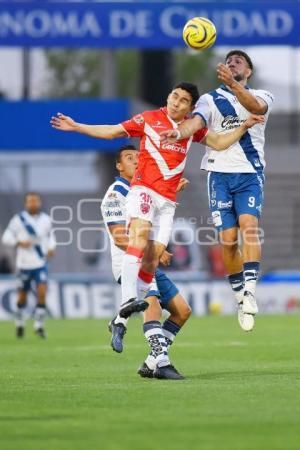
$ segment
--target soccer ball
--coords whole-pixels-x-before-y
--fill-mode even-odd
[[[196,17],[189,20],[185,25],[183,29],[183,39],[186,44],[191,48],[197,50],[201,50],[209,48],[213,45],[216,39],[216,30],[215,26],[209,19],[202,17]]]

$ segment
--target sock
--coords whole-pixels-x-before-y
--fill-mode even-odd
[[[228,278],[230,284],[232,289],[234,293],[235,298],[239,304],[243,301],[244,291],[244,272],[240,272],[238,273],[229,275]]]
[[[255,293],[256,285],[258,279],[258,275],[260,264],[259,262],[246,262],[245,264],[244,262],[244,267],[245,287],[245,291],[246,291],[250,292],[254,297]]]
[[[125,319],[127,318],[120,317],[119,313],[114,319],[113,318],[115,324],[122,323],[126,328],[127,326],[127,325],[129,318]]]
[[[139,271],[138,276],[137,288],[138,294],[138,298],[139,300],[143,300],[146,296],[148,292],[154,276],[154,274],[146,271],[141,268]]]
[[[143,255],[143,252],[133,247],[128,247],[127,251],[123,258],[122,271],[121,279],[122,279],[121,287],[122,289],[122,305],[132,298],[138,298],[137,289],[137,283],[138,275],[141,263],[141,259]]]
[[[36,330],[42,328],[43,330],[44,326],[44,321],[46,314],[46,306],[44,305],[37,305],[34,315],[34,329]]]
[[[167,346],[160,322],[158,321],[150,321],[143,324],[143,328],[144,334],[149,344],[151,351],[150,355],[155,359],[155,362],[158,367],[168,366],[170,363],[167,350]]]
[[[17,306],[17,310],[15,314],[15,323],[16,327],[24,327],[25,325],[25,308],[26,304],[18,304]]]
[[[174,322],[168,319],[166,319],[162,326],[162,328],[165,338],[167,346],[167,350],[171,346],[175,338],[179,331],[180,331],[181,327]]]

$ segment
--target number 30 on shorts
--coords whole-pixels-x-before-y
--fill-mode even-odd
[[[254,196],[250,196],[248,199],[248,206],[251,207],[255,207],[255,198]]]

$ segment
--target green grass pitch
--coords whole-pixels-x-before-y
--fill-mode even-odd
[[[199,450],[299,450],[300,443],[300,316],[258,316],[254,333],[245,334],[239,328],[235,317],[216,317],[192,318],[178,337],[170,353],[175,366],[187,376],[185,381],[168,381],[141,379],[135,372],[147,353],[147,346],[141,331],[141,321],[139,317],[132,319],[126,338],[125,352],[119,355],[110,351],[106,320],[47,321],[49,338],[44,342],[32,334],[32,323],[27,323],[26,338],[17,342],[12,323],[0,323],[1,354],[0,359],[1,385],[0,404],[0,446],[2,450],[153,450]]]

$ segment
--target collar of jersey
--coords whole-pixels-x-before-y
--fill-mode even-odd
[[[234,95],[232,91],[230,89],[229,90],[225,84],[221,84],[219,87],[219,88],[228,92],[232,94],[233,95]],[[245,89],[249,90],[251,88],[247,85],[245,85]]]
[[[115,178],[116,181],[120,181],[128,186],[130,186],[130,182],[124,178],[120,176],[116,177]]]
[[[163,107],[159,109],[166,115],[168,119],[172,124],[174,128],[176,128],[187,118],[185,118],[180,122],[176,122],[169,116],[167,111],[167,107]]]

